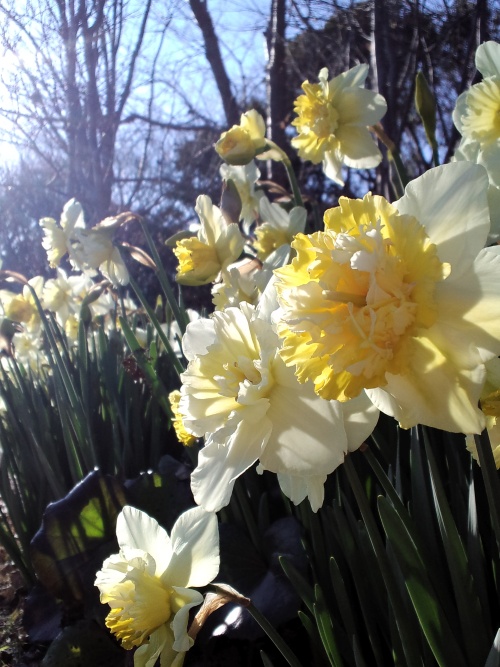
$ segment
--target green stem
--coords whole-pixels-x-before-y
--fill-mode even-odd
[[[303,667],[297,657],[279,634],[271,624],[266,617],[262,615],[260,611],[251,603],[245,607],[253,618],[260,626],[269,638],[280,652],[291,667]]]
[[[299,186],[290,160],[286,153],[276,144],[272,140],[267,140],[267,149],[271,149],[277,151],[283,164],[285,167],[292,192],[295,206],[303,206],[303,202]]]
[[[440,163],[439,161],[439,157],[437,144],[433,143],[435,144],[432,144],[433,154],[433,158],[434,166],[438,167]]]
[[[256,523],[245,492],[242,486],[243,483],[241,479],[236,481],[234,488],[234,494],[238,502],[248,530],[252,542],[258,551],[261,552],[261,541],[257,525]]]
[[[500,490],[496,466],[490,441],[486,428],[480,435],[474,435],[474,438],[478,454],[481,471],[483,478],[492,520],[493,527],[495,534],[499,551],[500,551]]]
[[[291,162],[288,157],[283,159],[283,163],[287,172],[288,177],[290,185],[292,190],[294,202],[295,206],[303,206],[303,202],[299,186],[296,177],[295,173],[292,167]]]

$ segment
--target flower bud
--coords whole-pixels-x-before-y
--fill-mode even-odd
[[[416,109],[423,123],[427,138],[432,148],[437,147],[435,134],[436,128],[436,110],[435,99],[433,94],[422,71],[419,71],[416,76],[415,103]]]
[[[250,110],[241,116],[240,125],[235,125],[230,129],[222,134],[220,138],[215,145],[216,152],[229,164],[239,166],[248,164],[255,156],[266,148],[265,129],[264,119],[256,110]]]

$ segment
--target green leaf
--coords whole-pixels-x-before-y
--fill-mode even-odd
[[[33,565],[38,577],[45,587],[57,597],[67,600],[81,600],[85,598],[89,584],[87,573],[95,564],[94,576],[102,561],[102,546],[114,539],[117,515],[126,503],[123,487],[111,477],[102,475],[99,471],[94,471],[59,501],[49,504],[43,515],[42,526],[33,539],[31,553]]]
[[[495,637],[493,644],[489,653],[484,667],[500,667],[500,628]]]
[[[443,485],[430,443],[424,430],[424,441],[431,474],[432,486],[435,498],[435,509],[441,534],[453,587],[456,603],[459,614],[460,631],[465,647],[467,657],[470,664],[480,664],[488,653],[490,641],[486,629],[485,621],[475,587],[475,583],[471,575],[464,546],[454,520],[449,504],[444,491]]]
[[[65,628],[51,644],[42,662],[42,667],[110,667],[124,667],[127,653],[116,644],[107,633],[102,630],[94,621],[81,621],[76,624]]]
[[[446,618],[436,599],[436,595],[427,574],[426,568],[415,545],[398,514],[395,508],[383,497],[379,497],[378,502],[380,516],[387,536],[405,580],[406,586],[418,617],[423,631],[438,663],[442,667],[447,667],[452,664],[458,667],[466,667],[462,649],[457,643]]]

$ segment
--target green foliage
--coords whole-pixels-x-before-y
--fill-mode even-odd
[[[96,467],[103,473],[116,475],[121,479],[136,477],[140,472],[155,468],[164,453],[182,450],[173,433],[169,431],[169,409],[164,382],[170,390],[177,386],[179,376],[165,354],[148,354],[137,346],[136,355],[132,355],[119,328],[107,333],[102,324],[87,332],[81,323],[79,346],[70,348],[58,325],[45,317],[46,352],[50,368],[31,369],[19,365],[14,358],[9,358],[5,367],[0,367],[0,396],[6,407],[0,420],[0,438],[2,450],[2,464],[0,468],[0,491],[2,520],[0,524],[0,541],[29,580],[33,580],[33,571],[29,556],[29,543],[40,526],[43,511],[49,503],[62,497]],[[163,379],[161,392],[157,378],[160,374]],[[141,370],[141,365],[149,371],[149,376]],[[149,336],[154,350],[153,335],[151,331]],[[130,326],[124,322],[126,331],[130,334]]]
[[[498,657],[496,631],[500,621],[496,575],[500,562],[480,471],[471,461],[463,443],[463,438],[430,429],[416,429],[410,434],[393,427],[391,439],[387,438],[388,421],[374,432],[370,446],[347,457],[345,465],[332,476],[331,499],[315,516],[304,502],[298,509],[305,531],[305,544],[311,567],[312,579],[307,580],[284,558],[281,566],[305,605],[299,615],[312,642],[319,637],[327,664],[357,667],[363,665],[447,665],[478,666],[493,664]]]

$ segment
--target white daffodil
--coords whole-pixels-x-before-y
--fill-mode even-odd
[[[481,409],[485,416],[487,430],[497,470],[500,468],[500,359],[496,357],[486,362],[486,381],[481,394],[480,403]],[[467,434],[466,441],[467,448],[470,452],[477,462],[479,459],[475,442],[474,436]]]
[[[205,195],[200,195],[197,199],[195,209],[199,217],[201,225],[197,235],[177,242],[174,252],[179,262],[176,279],[179,283],[196,286],[210,283],[216,280],[224,269],[238,258],[244,248],[244,240],[237,224],[233,223],[227,223],[220,209],[212,203],[211,199]]]
[[[56,268],[66,253],[68,253],[71,261],[73,258],[73,243],[76,231],[85,228],[83,212],[81,205],[75,199],[71,199],[65,205],[62,212],[59,226],[53,218],[43,218],[38,222],[44,231],[44,237],[42,241],[42,246],[46,250],[49,263],[52,268]]]
[[[41,337],[38,333],[22,332],[14,334],[12,342],[15,352],[15,357],[17,361],[25,366],[30,368],[34,371],[38,372],[43,365],[48,365],[48,360],[42,348],[43,344]]]
[[[206,444],[199,454],[198,464],[191,477],[191,487],[196,501],[208,511],[217,511],[229,502],[236,478],[258,460],[258,471],[267,470],[276,473],[283,492],[296,504],[308,497],[314,512],[323,504],[325,477],[342,463],[347,452],[356,449],[373,430],[378,414],[364,394],[348,404],[320,399],[315,394],[311,385],[300,385],[278,355],[279,341],[268,318],[274,303],[267,290],[258,310],[247,304],[214,313],[211,319],[202,319],[188,325],[183,341],[184,353],[190,364],[182,377],[181,397],[178,408],[185,430],[199,437],[204,436]]]
[[[263,263],[254,258],[246,258],[229,266],[222,276],[222,281],[212,287],[213,303],[217,311],[233,306],[238,307],[240,303],[246,302],[257,306],[273,274],[274,269],[281,267],[288,259],[290,252],[290,246],[281,245],[278,249],[272,252]]]
[[[241,201],[241,209],[240,218],[244,232],[248,235],[251,228],[258,218],[259,214],[259,201],[264,195],[262,191],[255,189],[255,185],[261,174],[254,161],[249,162],[251,163],[241,166],[235,166],[227,164],[222,164],[220,168],[220,173],[223,180],[227,181],[231,180],[235,186]]]
[[[33,289],[38,298],[41,299],[44,285],[44,278],[41,276],[37,276],[28,280],[28,285],[24,285],[21,293],[15,293],[8,290],[0,290],[0,302],[4,316],[16,322],[22,323],[27,332],[37,332],[40,326],[40,316],[36,302],[31,290]]]
[[[362,200],[339,199],[339,207],[325,212],[325,231],[307,236],[299,234],[292,245],[298,253],[290,265],[278,270],[277,288],[282,317],[277,329],[284,340],[281,353],[286,363],[295,367],[299,381],[313,380],[317,393],[328,399],[348,400],[364,390],[378,408],[397,419],[404,428],[420,423],[453,432],[480,433],[486,423],[478,404],[485,377],[485,361],[500,354],[500,257],[497,249],[483,249],[490,229],[487,198],[488,179],[484,168],[465,162],[457,162],[433,169],[409,184],[403,197],[391,205],[383,197],[368,195]]]
[[[476,67],[484,77],[482,81],[474,85],[458,97],[453,115],[454,122],[459,132],[467,143],[477,144],[481,150],[500,139],[500,44],[490,41],[479,46],[476,52]]]
[[[120,552],[106,559],[96,577],[95,585],[99,588],[102,603],[110,605],[111,609],[106,619],[106,624],[128,650],[138,647],[134,655],[134,667],[153,667],[159,657],[162,667],[182,664],[183,654],[192,647],[193,640],[187,633],[190,609],[203,601],[203,596],[191,587],[203,587],[212,581],[219,571],[219,547],[217,516],[205,512],[199,507],[188,510],[178,518],[169,535],[155,520],[142,511],[126,506],[118,517],[116,531]]]
[[[289,245],[292,241],[295,235],[304,231],[307,214],[305,209],[299,206],[292,209],[289,213],[282,207],[278,204],[269,202],[267,198],[263,197],[260,202],[260,215],[262,222],[255,230],[256,240],[254,244],[259,259],[263,261],[275,250],[284,245]]]
[[[458,97],[452,119],[463,138],[454,156],[454,160],[464,160],[480,164],[485,167],[489,178],[488,201],[490,210],[491,226],[489,241],[494,242],[500,240],[500,44],[490,41],[479,46],[476,52],[476,66],[484,78],[482,82],[474,85]]]
[[[90,276],[95,275],[97,270],[115,286],[129,284],[129,274],[127,268],[118,248],[113,243],[112,238],[114,231],[113,227],[101,227],[79,232],[77,238],[77,243],[73,250],[73,255],[76,265]]]
[[[384,98],[379,94],[363,89],[368,72],[368,65],[358,65],[330,80],[327,67],[319,71],[319,84],[312,84],[307,81],[302,85],[305,94],[296,98],[294,110],[299,116],[291,123],[299,133],[292,141],[292,145],[297,149],[300,157],[316,164],[323,162],[323,171],[329,178],[342,185],[341,170],[343,164],[360,169],[375,167],[381,162],[382,156],[366,127],[376,124],[386,112],[387,105]]]
[[[68,277],[65,271],[59,268],[57,270],[57,278],[47,280],[44,286],[43,293],[43,307],[55,313],[59,323],[64,327],[69,317],[74,316],[79,313],[83,298],[86,296],[93,285],[93,281],[87,275],[81,274]]]

